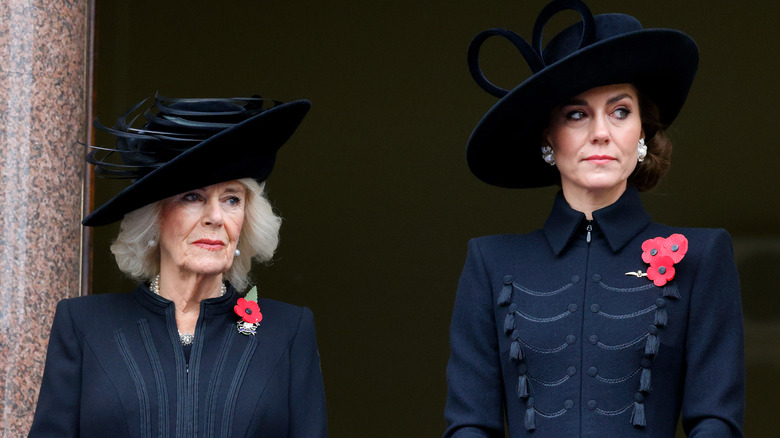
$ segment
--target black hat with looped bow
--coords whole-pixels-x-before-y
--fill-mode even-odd
[[[555,0],[544,8],[534,24],[532,46],[512,31],[496,28],[487,30],[477,35],[468,49],[468,65],[473,78],[484,90],[500,99],[483,117],[472,133],[467,146],[467,162],[472,172],[481,180],[492,185],[509,188],[527,188],[553,185],[559,180],[558,172],[541,159],[541,133],[546,126],[551,111],[569,99],[592,88],[612,84],[631,83],[658,106],[662,125],[667,126],[676,118],[687,96],[698,66],[698,48],[690,36],[674,29],[644,29],[634,17],[622,14],[605,14],[593,16],[587,6],[580,0]],[[492,36],[503,36],[516,47],[534,73],[511,91],[500,88],[487,80],[479,66],[479,51],[484,41]],[[545,25],[556,13],[570,9],[578,12],[583,19],[554,37],[542,51],[542,38]]]
[[[116,136],[116,146],[112,148],[92,146],[86,160],[95,166],[96,176],[135,179],[133,183],[85,218],[82,223],[87,226],[105,225],[121,219],[125,214],[151,203],[191,190],[223,182],[249,177],[261,182],[269,176],[274,165],[277,151],[291,136],[310,108],[310,101],[300,100],[287,103],[257,97],[245,98],[222,98],[178,99],[155,96],[153,104],[142,112],[146,121],[141,127],[133,128],[135,118],[128,120],[131,114],[136,113],[147,101],[142,101],[118,119],[114,127],[108,128],[95,119],[95,126]]]

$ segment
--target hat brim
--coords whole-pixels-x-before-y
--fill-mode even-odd
[[[149,204],[183,192],[219,183],[249,177],[262,182],[268,177],[274,165],[277,151],[292,135],[303,119],[312,104],[307,100],[298,100],[274,107],[216,134],[188,150],[136,181],[88,215],[82,222],[84,226],[97,226],[109,224],[123,218],[125,214]]]
[[[505,95],[485,114],[474,130],[468,142],[466,154],[470,170],[481,180],[492,185],[509,188],[541,187],[555,184],[559,178],[557,170],[544,162],[541,157],[541,134],[546,125],[551,111],[569,99],[592,88],[611,84],[632,83],[659,107],[661,124],[668,126],[677,116],[687,96],[698,65],[698,49],[692,38],[682,32],[671,29],[645,29],[602,40],[572,54],[544,68]]]

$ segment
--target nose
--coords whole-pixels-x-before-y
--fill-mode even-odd
[[[610,140],[610,133],[608,127],[608,123],[606,114],[600,114],[593,117],[592,127],[591,134],[591,141],[593,145],[605,144],[603,145],[609,144]]]
[[[204,210],[202,218],[202,222],[204,226],[221,226],[223,222],[223,213],[218,201],[213,200],[209,199],[204,205]]]

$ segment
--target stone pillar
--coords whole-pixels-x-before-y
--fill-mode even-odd
[[[4,438],[26,436],[32,421],[45,359],[49,332],[56,303],[63,298],[79,295],[81,290],[82,246],[81,216],[85,169],[82,143],[87,140],[87,121],[91,12],[92,0],[0,0],[0,410],[0,429]]]

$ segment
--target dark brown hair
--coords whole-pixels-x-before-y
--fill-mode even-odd
[[[653,188],[668,170],[671,164],[672,144],[664,132],[665,126],[661,125],[658,107],[640,91],[638,96],[642,126],[645,136],[645,143],[647,147],[647,155],[643,161],[638,164],[628,179],[628,185],[636,187],[640,191],[645,191]]]

